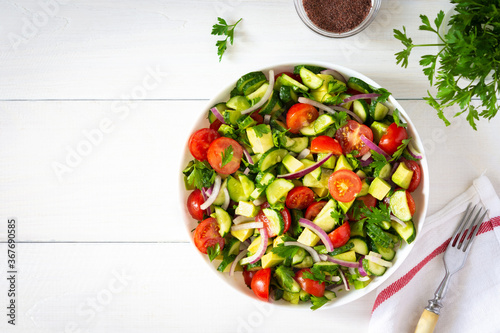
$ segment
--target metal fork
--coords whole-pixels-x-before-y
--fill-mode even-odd
[[[462,219],[454,233],[444,255],[443,259],[446,273],[442,281],[436,291],[433,299],[429,300],[429,304],[425,309],[416,327],[415,333],[429,333],[433,332],[440,314],[440,309],[444,306],[441,302],[445,295],[448,287],[448,283],[452,275],[459,271],[464,265],[474,239],[478,232],[480,225],[488,210],[483,211],[483,207],[480,207],[474,217],[474,214],[478,205],[474,206],[471,211],[471,204],[469,204]]]

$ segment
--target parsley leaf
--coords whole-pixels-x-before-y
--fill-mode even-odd
[[[329,300],[324,296],[320,297],[317,297],[313,295],[311,295],[311,301],[312,305],[311,309],[314,310],[315,310],[321,307],[327,303],[328,303]]]
[[[402,155],[412,138],[410,136],[410,138],[402,140],[402,141],[401,145],[397,148],[397,150],[392,156],[391,162],[392,161],[398,160],[401,155]]]
[[[207,254],[211,262],[212,261],[219,255],[220,255],[220,247],[219,243],[217,243],[213,246],[211,246],[207,247]]]
[[[221,160],[221,168],[222,168],[230,162],[232,162],[231,161],[233,157],[233,149],[232,145],[229,145],[221,154],[222,159]]]
[[[373,224],[381,226],[382,225],[384,221],[390,221],[390,208],[384,204],[383,203],[379,203],[378,207],[373,207],[370,209],[365,206],[365,207],[360,209],[360,211],[365,217],[366,223]]]
[[[291,258],[299,251],[300,247],[292,245],[290,246],[286,246],[282,243],[281,243],[276,246],[272,248],[272,252],[277,255],[283,258]]]
[[[188,165],[183,171],[185,178],[187,184],[201,190],[203,187],[208,188],[214,183],[216,175],[215,171],[208,165],[208,162],[203,162],[196,160],[192,160]]]
[[[387,165],[387,159],[381,154],[375,151],[370,152],[372,153],[371,156],[374,160],[369,166],[374,169],[374,176],[377,177],[383,167]]]
[[[242,19],[240,18],[235,24],[229,25],[227,23],[222,17],[218,17],[218,24],[213,24],[211,35],[217,35],[226,36],[225,40],[220,40],[216,42],[216,45],[218,50],[217,54],[219,55],[219,61],[221,61],[223,55],[227,48],[227,44],[228,40],[232,46],[234,39],[234,30],[236,26]]]
[[[270,133],[270,127],[264,124],[261,124],[253,127],[252,127],[257,137],[261,137],[265,134]]]
[[[401,117],[400,119],[400,114],[398,109],[395,109],[392,114],[394,122],[396,123],[397,127],[407,127],[407,124],[402,122]]]

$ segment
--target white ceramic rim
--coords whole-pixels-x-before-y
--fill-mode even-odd
[[[393,266],[387,269],[386,274],[375,278],[365,289],[337,292],[337,298],[315,311],[337,307],[349,303],[366,295],[377,288],[395,272],[407,257],[418,240],[422,230],[428,206],[429,188],[429,174],[426,156],[422,142],[411,120],[402,107],[391,95],[388,102],[392,103],[391,111],[396,108],[400,111],[402,118],[408,125],[407,129],[410,136],[414,139],[413,143],[422,154],[423,158],[420,162],[422,173],[422,180],[418,191],[412,192],[416,205],[416,211],[413,220],[417,230],[417,238],[410,244],[403,244],[401,248],[397,250]],[[239,271],[231,277],[226,273],[216,271],[217,264],[211,263],[206,255],[199,252],[193,244],[192,232],[198,223],[188,215],[186,206],[187,198],[189,194],[185,189],[182,171],[192,158],[186,141],[183,157],[179,168],[180,180],[180,204],[183,208],[185,225],[191,241],[193,250],[199,254],[199,258],[209,266],[211,271],[239,292],[245,294],[255,301],[260,302],[249,288],[245,284]],[[303,64],[314,65],[336,70],[343,74],[347,78],[354,76],[375,87],[382,87],[371,79],[356,71],[342,66],[320,61],[295,61],[290,63],[278,64],[261,69],[267,75],[269,70],[273,69],[275,73],[293,70],[294,65]],[[228,100],[230,91],[234,88],[237,79],[246,73],[241,73],[218,94],[208,102],[202,110],[191,131],[187,137],[196,130],[208,126],[207,112],[214,105]],[[271,304],[285,308],[310,310],[311,303],[307,302],[297,305],[293,305],[281,299],[280,301],[271,301]],[[390,90],[390,87],[383,87]]]

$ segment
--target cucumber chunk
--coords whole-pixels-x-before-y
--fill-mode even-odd
[[[407,221],[405,227],[394,221],[392,221],[391,224],[392,226],[396,231],[406,242],[408,244],[412,243],[415,239],[416,235],[416,231],[414,225],[412,221]]]
[[[281,162],[283,159],[288,153],[289,152],[285,149],[272,148],[265,153],[264,154],[260,159],[258,163],[259,169],[263,172],[267,170],[276,164]]]
[[[365,82],[362,80],[354,77],[350,77],[347,84],[348,87],[365,94],[373,92],[373,90],[370,85]]]
[[[305,67],[302,67],[299,72],[299,74],[304,84],[308,87],[312,89],[317,89],[321,87],[323,83],[324,80],[309,70]]]
[[[232,200],[236,202],[242,201],[246,201],[248,198],[245,194],[241,182],[235,178],[231,176],[229,176],[227,182],[227,187],[229,195]]]
[[[369,117],[369,112],[370,108],[368,104],[365,100],[361,99],[360,99],[353,101],[353,111],[360,119],[363,123],[365,123]]]
[[[264,208],[262,210],[269,222],[268,221],[268,226],[270,230],[270,234],[275,235],[279,235],[283,234],[284,230],[284,221],[283,217],[280,212],[270,208]]]
[[[393,214],[398,218],[403,221],[410,221],[412,217],[409,207],[406,194],[406,190],[398,190],[393,193],[390,200],[390,207]]]
[[[379,276],[380,276],[384,274],[386,270],[386,267],[380,265],[372,262],[366,259],[363,259],[362,263],[365,270],[367,272],[372,275]]]
[[[291,181],[283,179],[275,179],[266,189],[266,196],[268,201],[270,205],[273,205],[281,202],[284,203],[287,195],[290,190],[294,188],[294,184]]]
[[[223,209],[217,206],[215,208],[215,217],[219,225],[219,232],[222,237],[224,237],[230,230],[232,224],[232,220],[229,214]]]

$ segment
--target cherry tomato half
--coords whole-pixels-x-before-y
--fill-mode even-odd
[[[204,128],[199,130],[192,134],[188,142],[188,146],[191,154],[198,160],[202,161],[207,160],[207,152],[211,143],[215,140],[220,137],[219,133],[215,130],[210,128]]]
[[[251,288],[255,294],[258,298],[264,301],[268,301],[269,299],[270,286],[271,274],[271,268],[266,268],[260,270],[255,273],[252,279],[251,284]]]
[[[345,169],[340,170],[336,171],[330,176],[329,181],[329,191],[333,198],[338,201],[343,202],[349,202],[353,200],[357,194],[361,191],[362,183],[360,177],[352,171]]]
[[[304,186],[298,186],[289,191],[287,195],[286,202],[286,206],[290,209],[305,209],[311,205],[314,201],[315,196],[313,191],[309,188]]]
[[[396,123],[392,123],[387,129],[386,133],[382,136],[379,143],[379,147],[384,150],[387,154],[392,155],[396,152],[398,148],[402,143],[402,141],[408,137],[406,129],[403,127],[399,127]]]
[[[405,160],[404,162],[407,167],[413,171],[413,175],[408,188],[407,191],[411,192],[415,191],[418,187],[421,181],[421,170],[420,166],[417,162],[410,160]]]
[[[326,135],[322,135],[315,138],[311,141],[311,146],[310,151],[313,153],[332,153],[335,155],[342,155],[342,148],[339,142],[335,139]]]
[[[212,129],[216,131],[218,131],[222,124],[222,122],[220,120],[216,119],[210,124],[210,129]]]
[[[335,229],[331,232],[328,235],[332,243],[334,248],[340,247],[344,245],[349,241],[350,237],[350,226],[348,221],[345,221],[341,226]]]
[[[251,288],[251,284],[254,274],[255,276],[255,271],[249,271],[245,269],[247,268],[243,268],[243,273],[242,273],[244,280],[245,284],[250,288]]]
[[[413,198],[409,191],[407,189],[406,193],[406,197],[407,201],[411,216],[413,216],[416,210],[416,206]]]
[[[240,166],[241,160],[243,154],[243,150],[240,144],[236,141],[230,138],[224,137],[220,137],[212,142],[209,147],[207,154],[208,162],[216,172],[223,174],[229,174],[233,173],[238,170]],[[226,159],[226,154],[232,154],[227,162],[222,166],[223,159],[223,155]]]
[[[305,218],[312,221],[320,212],[327,203],[327,201],[319,201],[317,202],[313,202],[307,209],[305,213]]]
[[[304,268],[300,270],[295,274],[295,279],[299,284],[304,291],[308,293],[317,297],[321,297],[324,296],[325,287],[325,283],[313,280],[306,278],[303,277],[304,272],[311,272],[309,268]]]
[[[286,119],[286,124],[291,133],[298,134],[300,129],[307,126],[311,123],[318,118],[319,114],[318,110],[314,106],[307,104],[301,103],[297,103],[292,106],[288,111]]]
[[[195,189],[189,196],[187,202],[187,207],[190,214],[195,220],[202,221],[204,212],[200,207],[205,201],[204,197],[199,189]]]
[[[270,223],[268,219],[265,215],[262,209],[261,209],[255,218],[255,220],[259,222],[263,222],[266,229],[269,237],[273,237],[277,236],[272,228],[271,229]],[[284,221],[284,229],[283,233],[286,233],[290,227],[291,223],[291,215],[288,209],[285,207],[284,209],[280,211]],[[260,208],[269,208],[270,206],[268,202],[263,203]]]
[[[371,129],[365,125],[360,124],[354,120],[348,120],[347,124],[337,130],[335,137],[340,144],[345,155],[346,154],[351,153],[354,149],[358,152],[354,157],[359,157],[367,153],[370,149],[361,139],[361,135],[364,135],[369,140],[373,141],[373,133]]]
[[[199,251],[207,255],[207,248],[215,246],[218,243],[220,247],[220,250],[222,250],[225,244],[225,239],[220,235],[219,230],[219,224],[215,218],[209,217],[198,224],[194,232],[194,242]]]

